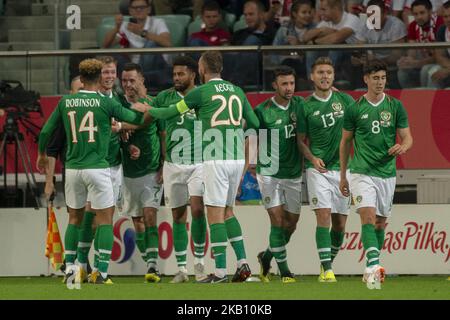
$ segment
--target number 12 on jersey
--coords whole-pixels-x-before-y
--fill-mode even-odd
[[[94,133],[98,131],[98,127],[94,125],[94,114],[92,111],[88,111],[83,117],[79,126],[78,130],[77,130],[76,117],[76,111],[71,111],[67,113],[69,118],[72,136],[72,143],[78,143],[77,132],[88,132],[89,134],[88,143],[92,143],[96,141],[95,140]]]

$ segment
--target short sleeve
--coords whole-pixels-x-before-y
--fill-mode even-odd
[[[197,87],[192,90],[185,96],[184,101],[188,108],[191,109],[198,109],[201,105],[201,87]]]
[[[407,113],[403,105],[399,100],[398,103],[398,108],[396,118],[396,128],[408,128],[409,126]]]
[[[305,110],[305,103],[303,100],[298,102],[296,106],[296,115],[297,119],[296,128],[297,133],[307,134],[308,130],[307,124],[307,120]]]
[[[355,129],[354,115],[354,111],[356,107],[356,103],[353,103],[345,110],[344,115],[344,121],[343,128],[348,131],[354,131]]]

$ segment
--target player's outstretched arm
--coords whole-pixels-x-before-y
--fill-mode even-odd
[[[243,116],[246,121],[247,127],[249,129],[258,129],[260,126],[260,122],[258,118],[252,108],[247,99],[245,102],[244,100],[243,111]]]
[[[401,155],[405,153],[412,147],[413,143],[413,139],[410,130],[409,126],[408,128],[399,128],[398,131],[401,140],[401,144],[396,144],[389,149],[388,154],[394,156]]]
[[[156,119],[167,120],[173,117],[177,116],[186,112],[190,109],[187,105],[183,99],[176,104],[171,105],[167,108],[152,108],[148,111],[152,117]]]
[[[343,195],[347,197],[350,195],[349,184],[346,175],[348,164],[348,160],[350,153],[351,143],[353,139],[353,131],[348,131],[344,129],[342,131],[342,136],[340,144],[340,148],[339,152],[340,156],[340,190]]]

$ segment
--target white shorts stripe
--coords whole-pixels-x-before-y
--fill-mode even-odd
[[[187,254],[187,250],[180,252],[175,252],[175,255],[178,256],[182,256]]]
[[[320,248],[322,249],[318,249],[318,251],[319,253],[324,252],[330,252],[331,250],[331,248]]]

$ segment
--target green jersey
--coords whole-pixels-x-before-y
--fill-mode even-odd
[[[350,172],[383,178],[396,177],[396,160],[395,156],[389,155],[388,151],[396,142],[396,138],[397,128],[409,128],[407,114],[401,102],[391,96],[385,95],[383,99],[376,105],[371,103],[363,96],[350,106],[346,110],[344,118],[344,129],[354,133],[354,157],[350,166]]]
[[[271,161],[263,161],[262,156],[258,157],[257,170],[258,174],[270,176],[281,179],[291,179],[300,177],[302,173],[302,158],[299,153],[296,138],[296,134],[297,118],[299,114],[299,110],[303,107],[303,97],[294,96],[286,107],[279,105],[273,97],[260,104],[255,108],[255,112],[260,122],[260,129],[267,129],[267,145],[262,140],[261,133],[259,136],[259,155],[266,155]],[[275,132],[279,137],[274,136],[272,141],[272,134]],[[274,166],[274,163],[279,164]]]
[[[328,99],[322,99],[313,94],[305,99],[304,108],[301,108],[298,120],[297,131],[299,133],[305,134],[309,141],[309,148],[314,156],[323,160],[328,170],[340,170],[339,155],[339,147],[342,134],[342,129],[344,121],[344,113],[347,107],[355,101],[350,95],[340,92],[332,92]],[[313,168],[312,163],[306,159],[305,164],[305,168]]]
[[[39,138],[39,152],[43,153],[48,142],[49,137],[60,121],[62,120],[64,127],[68,145],[65,164],[67,169],[87,169],[108,168],[110,166],[106,159],[109,148],[109,142],[111,138],[111,117],[134,124],[141,124],[143,120],[142,114],[135,113],[122,107],[118,102],[112,99],[100,96],[97,92],[81,90],[76,94],[64,96],[60,101],[41,131]]]
[[[164,125],[166,132],[166,152],[165,161],[172,162],[179,164],[193,164],[197,162],[201,162],[201,150],[199,149],[200,159],[196,159],[195,155],[196,145],[200,149],[201,147],[201,143],[195,143],[194,134],[194,124],[197,119],[194,109],[190,111],[165,120]],[[170,88],[159,93],[153,101],[152,99],[152,106],[162,108],[166,108],[181,101],[184,97],[184,96],[173,88]]]
[[[244,148],[243,119],[246,119],[248,128],[255,128],[259,127],[259,123],[245,94],[242,89],[229,82],[216,78],[190,91],[183,100],[176,105],[183,109],[195,109],[198,118],[201,122],[203,137],[203,160],[238,160],[245,159]]]
[[[110,165],[110,167],[114,167],[120,165],[122,162],[122,157],[120,145],[120,134],[116,132],[111,132],[111,138],[109,144],[109,149],[108,154],[106,159]],[[121,103],[116,94],[112,93],[111,94],[111,95],[105,97],[107,97],[113,99],[114,99],[119,103]],[[99,94],[103,96],[104,96],[100,92]]]
[[[123,172],[125,177],[130,178],[136,178],[144,176],[150,173],[158,171],[160,167],[160,152],[161,154],[160,141],[158,131],[160,131],[160,126],[159,121],[154,121],[142,128],[135,130],[131,134],[128,141],[124,143],[123,154]],[[136,160],[131,160],[128,145],[136,145],[140,150],[140,157]],[[131,105],[123,95],[120,99],[124,107],[129,108]],[[149,96],[147,99],[140,99],[139,102],[146,102],[150,104],[153,98]],[[139,112],[131,110],[133,112]]]

